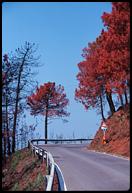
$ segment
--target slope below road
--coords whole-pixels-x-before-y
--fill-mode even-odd
[[[126,159],[116,157],[105,154],[93,152],[94,151],[88,151],[86,148],[86,144],[80,144],[82,145],[76,144],[58,144],[54,145],[52,144],[42,145],[41,147],[52,153],[54,159],[61,169],[64,177],[67,188],[67,190],[128,190],[130,185],[130,161]]]

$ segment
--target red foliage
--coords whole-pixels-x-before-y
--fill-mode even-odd
[[[99,64],[99,58],[98,54],[99,46],[99,42],[95,41],[97,42],[90,43],[88,48],[84,48],[83,52],[84,50],[83,56],[85,59],[85,61],[79,63],[78,66],[80,71],[77,76],[77,78],[79,81],[79,87],[80,88],[76,89],[75,94],[76,99],[83,103],[84,104],[86,109],[90,107],[90,106],[94,107],[98,100],[98,98],[101,94],[102,96],[104,81],[105,83],[105,78],[102,73]],[[95,67],[96,65],[96,69]]]
[[[102,42],[101,47],[104,53],[106,54],[105,57],[100,58],[100,61],[103,62],[102,66],[107,65],[111,66],[109,68],[112,73],[111,75],[113,75],[109,79],[109,86],[111,86],[111,89],[116,87],[117,92],[122,93],[122,92],[127,85],[126,83],[128,83],[130,79],[129,75],[130,73],[129,65],[130,63],[130,46],[129,48],[130,40],[130,6],[128,2],[116,2],[112,3],[112,13],[108,14],[109,13],[104,13],[102,17],[105,26],[107,26],[108,30],[108,31],[103,33],[102,38]]]
[[[130,39],[130,8],[128,2],[113,2],[112,5],[112,13],[104,13],[102,17],[105,26],[107,26],[107,31],[102,30],[101,34],[93,43],[89,43],[87,47],[83,49],[83,53],[84,61],[79,63],[78,66],[80,71],[77,76],[79,83],[79,88],[75,92],[75,98],[84,104],[86,108],[90,107],[95,105],[99,96],[103,94],[104,91],[111,92],[121,94],[125,91],[123,90],[128,87],[130,79],[129,58],[130,53],[129,49]]]
[[[64,92],[64,87],[60,85],[58,86],[56,86],[54,82],[48,82],[36,89],[36,93],[28,97],[28,104],[31,108],[31,114],[34,115],[40,114],[45,116],[47,112],[47,116],[49,117],[60,116],[67,116],[70,114],[66,112],[65,107],[68,105],[69,101],[66,97],[66,95]]]

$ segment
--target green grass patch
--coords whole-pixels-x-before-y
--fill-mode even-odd
[[[44,178],[42,174],[43,173],[38,173],[38,174],[36,178],[32,183],[30,181],[28,184],[26,188],[24,188],[24,191],[31,191],[38,188],[43,187],[44,187]]]
[[[21,152],[20,151],[16,151],[13,155],[11,162],[11,169],[13,169],[14,170],[18,164],[21,159]]]
[[[23,152],[19,150],[14,153],[12,157],[11,164],[11,169],[13,169],[14,170],[18,164],[20,160],[23,160],[27,157],[31,157],[32,155],[32,154],[31,150],[27,150],[29,149],[25,150],[25,152]]]
[[[38,173],[37,177],[34,183],[34,186],[39,188],[39,185],[40,187],[43,183],[44,185],[44,178],[42,174],[43,173]]]
[[[11,191],[18,191],[19,189],[19,183],[17,181],[12,188]]]

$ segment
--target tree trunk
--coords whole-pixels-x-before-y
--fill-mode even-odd
[[[123,102],[123,98],[121,94],[119,94],[120,101],[122,108],[124,106]]]
[[[4,135],[3,133],[4,141],[4,163],[6,163],[6,124],[4,124]]]
[[[48,119],[48,107],[46,107],[46,111],[45,120],[45,139],[47,139],[47,131]],[[45,141],[45,144],[47,144],[47,141]]]
[[[7,140],[8,153],[9,157],[11,155],[10,146],[10,136],[9,129],[8,120],[9,122],[8,117],[8,106],[6,104],[6,126]]]
[[[112,94],[107,92],[106,90],[106,96],[110,109],[112,116],[115,111],[115,107],[112,99]]]
[[[128,104],[128,101],[126,89],[124,90],[125,100],[126,104]]]
[[[2,154],[1,152],[2,156],[2,160],[4,156],[3,145],[3,130],[2,132],[2,142],[1,140],[2,144]]]
[[[102,98],[100,94],[100,101],[101,107],[100,105],[101,109],[101,113],[103,121],[105,121],[104,112],[103,114],[103,109]]]
[[[11,155],[10,146],[10,137],[9,130],[9,126],[8,122],[9,124],[8,113],[8,96],[6,93],[6,100],[5,98],[6,102],[6,126],[7,140],[8,153],[9,157]],[[6,92],[7,94],[7,90],[6,88]]]
[[[20,88],[21,74],[22,76],[24,61],[25,63],[25,58],[27,54],[27,52],[26,52],[23,58],[23,60],[19,70],[18,81],[17,87],[16,90],[16,100],[15,107],[14,118],[13,127],[13,131],[12,146],[12,151],[14,154],[15,150],[16,144],[15,140],[16,130],[17,117],[18,113],[18,104],[19,100]]]
[[[12,153],[16,152],[15,151],[16,143],[15,139],[16,141],[15,137],[16,133],[16,125],[17,121],[18,107],[19,97],[20,89],[19,91],[20,84],[21,72],[19,72],[19,75],[17,88],[16,101],[15,107],[14,118],[13,127],[13,131],[12,146]]]

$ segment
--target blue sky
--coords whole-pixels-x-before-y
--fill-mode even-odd
[[[101,116],[97,114],[96,110],[92,110],[86,111],[82,105],[74,100],[74,92],[78,85],[76,77],[78,70],[77,64],[83,59],[81,56],[83,48],[87,46],[88,42],[94,41],[101,31],[103,27],[101,16],[104,12],[111,12],[111,2],[38,2],[14,2],[10,3],[2,3],[2,53],[9,53],[24,44],[25,41],[33,42],[39,45],[38,52],[41,56],[40,62],[44,65],[38,69],[38,74],[35,78],[39,83],[39,85],[49,81],[53,81],[64,86],[66,94],[70,101],[68,109],[70,116],[68,119],[69,123],[63,123],[62,120],[54,120],[48,127],[48,135],[54,134],[54,136],[61,134],[65,137],[72,137],[74,131],[75,137],[93,137],[99,127],[101,120]],[[44,135],[44,118],[40,116],[38,119],[38,127],[36,132],[39,132],[42,138]],[[28,124],[34,123],[34,119],[28,112],[27,120]]]

